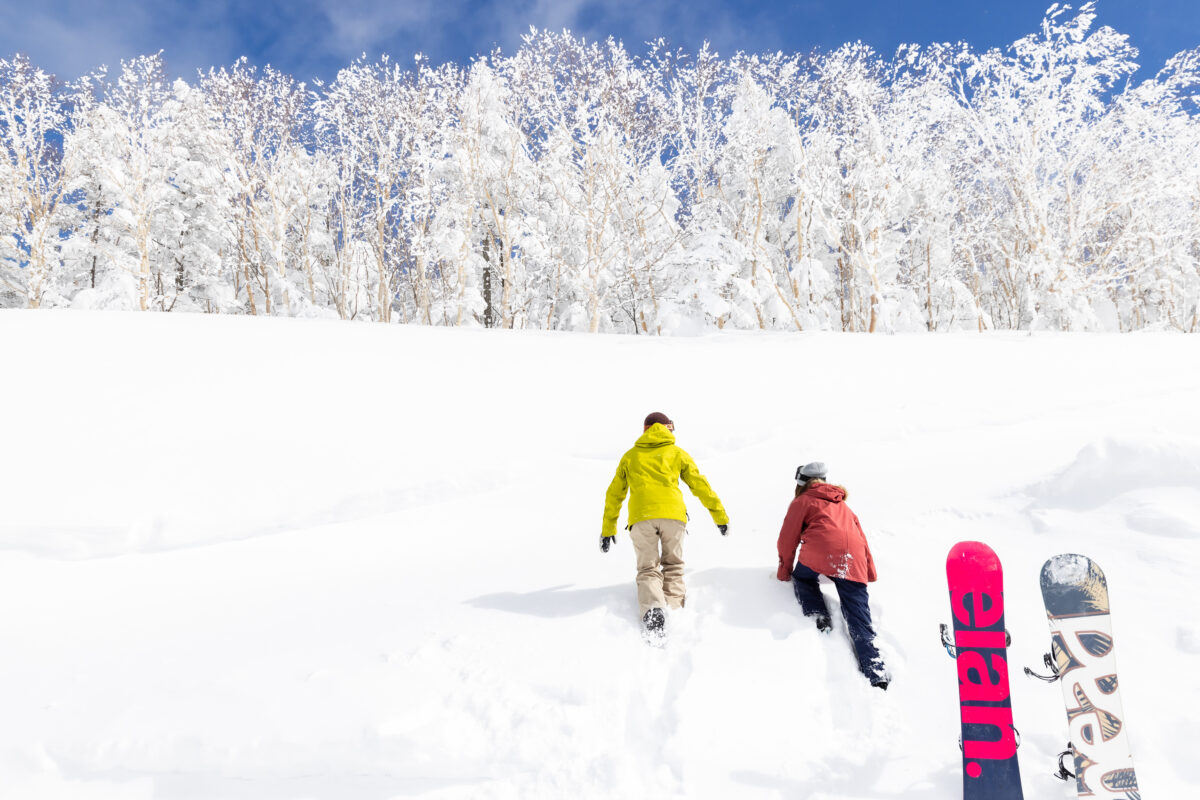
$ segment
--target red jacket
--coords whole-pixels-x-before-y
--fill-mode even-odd
[[[792,572],[791,565],[801,544],[797,561],[820,574],[865,583],[877,580],[874,562],[858,518],[844,503],[845,491],[840,487],[822,483],[813,486],[790,503],[778,540],[779,564],[778,579],[789,580]]]

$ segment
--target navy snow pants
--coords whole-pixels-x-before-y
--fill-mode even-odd
[[[848,630],[861,671],[872,682],[885,678],[886,672],[881,656],[874,642],[876,634],[872,625],[866,584],[839,578],[830,578],[838,593]],[[792,577],[795,595],[806,617],[829,616],[828,608],[819,586],[819,574],[798,562],[794,567]]]

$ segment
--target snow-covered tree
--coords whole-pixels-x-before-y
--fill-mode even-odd
[[[59,143],[69,128],[70,112],[53,76],[37,68],[25,56],[17,55],[11,60],[0,60],[0,221],[4,225],[0,241],[0,306],[22,304],[34,308],[42,306],[50,293],[52,302],[59,302],[58,293],[54,291],[53,274],[60,261],[60,229],[68,222],[63,218],[69,175],[63,165]]]
[[[489,63],[478,60],[470,70],[460,96],[452,131],[452,155],[458,171],[457,184],[472,211],[471,229],[480,243],[479,248],[484,264],[472,258],[472,263],[483,270],[480,282],[484,305],[481,322],[486,325],[505,328],[524,327],[529,320],[519,312],[525,298],[517,295],[518,286],[524,292],[527,288],[520,248],[529,231],[521,205],[536,184],[534,168],[509,87]]]
[[[227,69],[212,70],[201,80],[201,89],[208,98],[216,121],[233,146],[227,164],[233,189],[233,211],[228,220],[234,293],[243,299],[248,313],[259,314],[259,297],[262,303],[262,313],[297,313],[292,299],[305,293],[306,276],[288,260],[289,240],[297,220],[308,215],[300,207],[302,173],[309,165],[304,133],[308,127],[310,110],[304,85],[268,66],[260,72],[243,58]]]
[[[86,261],[91,254],[99,264],[94,289],[86,304],[107,307],[166,310],[172,281],[166,276],[175,274],[171,253],[162,238],[165,226],[176,227],[170,220],[181,195],[170,179],[175,172],[172,116],[180,106],[166,80],[160,55],[154,55],[123,62],[122,72],[115,82],[100,78],[99,101],[90,105],[66,140],[67,162],[73,165],[81,179],[77,187],[94,191],[81,202],[96,207],[88,244],[78,250]]]

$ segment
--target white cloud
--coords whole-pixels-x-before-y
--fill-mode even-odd
[[[0,16],[19,23],[0,27],[0,56],[9,57],[18,52],[27,54],[35,64],[66,79],[77,77],[107,65],[112,72],[118,70],[121,61],[162,50],[170,68],[176,73],[189,78],[197,68],[232,59],[237,37],[219,22],[227,7],[225,2],[207,2],[200,11],[192,12],[185,9],[154,9],[150,4],[124,0],[102,4],[77,0],[62,0],[16,9],[9,0],[0,1]]]
[[[499,45],[505,52],[514,53],[530,25],[553,31],[569,30],[592,41],[617,36],[631,52],[641,52],[645,41],[662,36],[689,50],[707,38],[726,54],[739,47],[762,51],[763,32],[749,40],[747,27],[764,28],[720,2],[649,2],[642,0],[515,0],[485,4],[463,0],[205,0],[196,4],[142,0],[47,0],[36,6],[19,5],[18,0],[0,0],[0,17],[20,23],[0,26],[0,58],[23,51],[38,65],[65,78],[74,78],[106,64],[116,71],[121,60],[163,50],[170,72],[190,80],[198,69],[228,64],[245,54],[256,64],[270,63],[306,82],[319,75],[327,78],[365,51],[372,58],[383,52],[405,61],[420,50],[437,60],[465,60]]]
[[[369,52],[387,48],[388,43],[398,39],[413,43],[419,50],[423,44],[438,44],[446,38],[446,28],[463,23],[467,10],[465,0],[406,0],[402,2],[380,2],[376,0],[318,0],[317,5],[330,24],[331,37],[322,44],[330,54],[350,59],[365,51]]]
[[[568,29],[575,35],[592,41],[603,40],[611,36],[623,41],[627,49],[634,53],[642,52],[644,42],[664,36],[674,45],[693,50],[706,40],[731,53],[737,49],[758,50],[763,36],[761,30],[753,41],[749,38],[744,9],[736,10],[721,2],[667,3],[638,0],[516,0],[508,3],[491,5],[488,12],[489,23],[481,28],[481,33],[489,28],[497,32],[492,38],[508,52],[515,50],[530,25],[553,31]],[[779,35],[772,33],[771,38],[777,40]]]

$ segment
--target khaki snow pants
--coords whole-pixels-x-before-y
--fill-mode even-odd
[[[684,605],[685,597],[683,549],[683,540],[686,533],[685,522],[669,519],[651,519],[635,523],[630,530],[630,535],[637,559],[637,588],[640,618],[652,608],[679,608]]]

